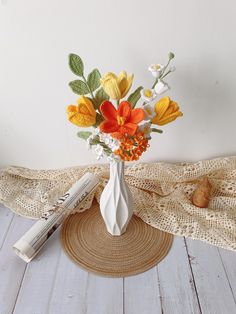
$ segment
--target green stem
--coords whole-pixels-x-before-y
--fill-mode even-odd
[[[153,89],[156,85],[158,81],[159,78],[156,78],[151,88]]]
[[[170,69],[163,77],[162,75],[162,78],[166,77],[169,73],[171,73]]]
[[[169,59],[165,67],[164,68],[164,69],[160,78],[161,78],[165,77],[163,76],[166,70],[170,63],[171,59]]]

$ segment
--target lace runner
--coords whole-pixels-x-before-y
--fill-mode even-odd
[[[164,163],[139,163],[126,167],[125,176],[135,200],[135,214],[152,226],[167,232],[200,240],[217,246],[236,251],[236,156],[226,158],[220,158],[192,163],[180,163],[176,164]],[[17,214],[26,217],[37,219],[52,206],[59,197],[76,181],[85,173],[89,171],[100,176],[102,183],[95,192],[76,209],[77,213],[89,209],[94,197],[99,201],[102,190],[109,178],[109,165],[91,165],[74,167],[60,170],[34,170],[18,167],[12,167],[0,171],[0,201]],[[212,191],[208,208],[199,208],[192,205],[191,198],[200,178],[207,176],[212,186]]]

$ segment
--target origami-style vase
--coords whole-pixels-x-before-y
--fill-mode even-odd
[[[124,161],[120,161],[116,162],[110,162],[110,178],[102,193],[100,200],[100,210],[108,232],[112,235],[117,236],[123,234],[126,230],[128,224],[132,216],[133,212],[133,208],[134,204],[132,195],[125,181],[124,176]]]

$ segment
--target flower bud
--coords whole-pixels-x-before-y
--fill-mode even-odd
[[[169,58],[170,60],[174,58],[175,56],[173,52],[169,52]]]

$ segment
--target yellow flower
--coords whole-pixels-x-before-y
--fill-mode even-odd
[[[183,114],[180,110],[179,112],[179,107],[177,103],[173,101],[167,96],[165,96],[156,103],[154,107],[156,114],[156,116],[152,119],[152,123],[155,124],[160,125],[164,125],[173,121],[178,117],[183,116]]]
[[[96,122],[96,112],[92,103],[89,99],[83,96],[81,96],[78,100],[78,105],[68,105],[67,110],[68,120],[72,123],[78,126],[83,127],[88,127],[94,125]]]
[[[118,76],[111,72],[109,72],[102,78],[101,79],[101,84],[106,93],[113,99],[114,99],[118,100],[123,98],[127,94],[131,87],[133,80],[133,74],[127,76],[127,72],[123,71]]]

